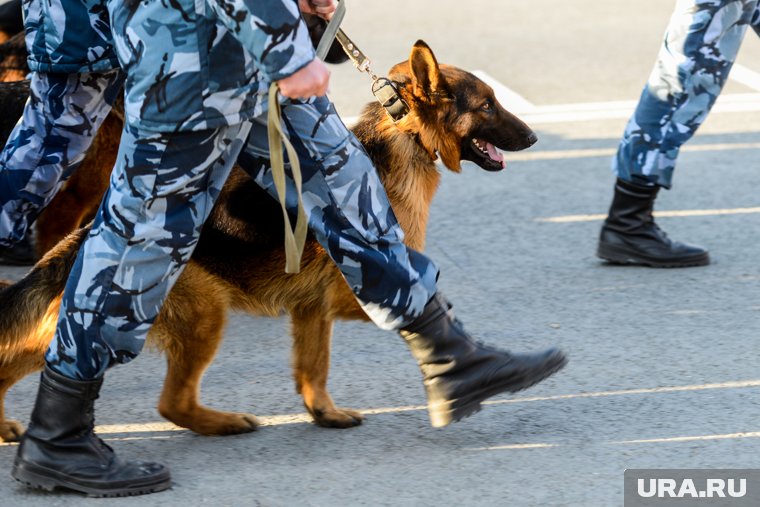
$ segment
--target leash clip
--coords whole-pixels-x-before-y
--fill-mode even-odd
[[[339,43],[344,51],[351,60],[354,65],[359,71],[368,73],[374,81],[377,77],[370,68],[371,61],[341,29],[339,29],[336,34],[335,38]]]

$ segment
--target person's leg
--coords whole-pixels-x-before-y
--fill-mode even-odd
[[[166,489],[170,484],[169,471],[159,465],[119,460],[93,433],[93,404],[107,368],[117,363],[125,363],[137,356],[166,296],[187,262],[197,242],[202,227],[247,135],[249,124],[243,124],[210,131],[161,134],[139,132],[126,127],[109,189],[86,240],[80,250],[63,295],[56,334],[46,354],[46,364],[36,405],[29,427],[21,442],[12,475],[22,482],[43,488],[64,487],[100,496],[146,493]]]
[[[428,396],[431,421],[436,426],[443,426],[477,411],[483,399],[505,391],[516,391],[530,386],[559,370],[566,362],[565,355],[554,349],[534,354],[514,354],[485,346],[473,340],[452,313],[450,304],[437,291],[438,268],[427,257],[403,244],[403,235],[373,164],[358,140],[346,129],[329,100],[323,97],[304,101],[293,101],[283,105],[282,114],[293,144],[299,154],[303,179],[303,199],[309,218],[309,228],[337,265],[368,316],[381,328],[398,331],[405,339],[422,370]],[[253,125],[248,144],[238,161],[260,185],[276,198],[269,162],[265,124],[257,120]],[[295,191],[292,179],[287,177],[289,208],[295,210]]]
[[[667,267],[684,267],[710,263],[708,253],[700,248],[672,241],[657,227],[652,218],[653,203],[660,187],[670,188],[679,148],[691,138],[705,119],[724,85],[758,0],[727,0],[721,1],[679,0],[670,21],[657,60],[634,113],[627,125],[611,167],[618,178],[610,212],[601,233],[598,256],[615,263],[631,263]]]
[[[123,76],[119,70],[100,73],[72,74],[33,73],[30,85],[30,96],[21,119],[12,132],[0,156],[0,246],[9,246],[25,237],[31,225],[84,157],[102,123],[122,88]]]
[[[430,259],[403,245],[403,235],[372,162],[355,136],[347,130],[327,98],[317,98],[306,101],[286,102],[282,108],[282,114],[291,139],[299,154],[303,181],[303,200],[309,219],[309,227],[338,266],[369,317],[382,329],[398,329],[421,314],[425,305],[436,292],[437,268]],[[248,143],[238,162],[261,187],[277,198],[270,166],[265,121],[254,121]],[[288,171],[288,206],[295,210],[295,187]]]

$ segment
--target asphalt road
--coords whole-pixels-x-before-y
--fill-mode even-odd
[[[658,198],[658,210],[687,212],[658,221],[672,236],[710,247],[713,262],[709,267],[674,270],[609,267],[593,256],[601,215],[609,205],[613,180],[608,164],[631,107],[648,74],[674,1],[492,1],[352,1],[344,29],[373,59],[378,72],[405,58],[416,38],[426,39],[441,61],[479,72],[513,92],[506,104],[533,125],[541,141],[527,152],[507,154],[508,170],[493,175],[469,164],[460,175],[446,173],[432,210],[427,252],[442,268],[441,286],[472,333],[488,342],[520,351],[558,344],[572,357],[564,372],[519,396],[498,398],[478,415],[439,431],[428,426],[419,374],[401,339],[367,324],[339,323],[335,329],[330,388],[336,403],[367,412],[366,424],[350,430],[328,430],[311,425],[290,380],[287,320],[232,316],[222,349],[204,379],[203,400],[215,408],[256,412],[266,423],[257,433],[228,437],[202,437],[168,426],[154,410],[165,368],[162,357],[148,350],[130,365],[116,368],[108,375],[97,412],[100,431],[121,454],[162,460],[171,466],[176,483],[171,491],[146,497],[109,500],[108,505],[239,506],[361,505],[622,506],[625,468],[754,468],[760,451],[760,345],[760,274],[757,261],[760,230],[757,158],[760,153],[760,42],[750,33],[741,54],[739,80],[730,82],[719,106],[680,158],[674,189]],[[348,66],[333,69],[332,94],[340,111],[351,118],[370,97],[367,79]],[[0,481],[0,506],[102,505],[104,501],[26,491],[8,478]],[[24,420],[31,411],[37,380],[30,376],[8,394],[8,415]],[[0,476],[11,467],[16,445],[0,445]],[[0,277],[20,278],[23,269],[0,267]]]

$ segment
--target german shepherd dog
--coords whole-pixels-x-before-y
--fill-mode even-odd
[[[362,424],[361,413],[336,407],[327,390],[332,323],[337,319],[367,319],[335,265],[313,237],[306,244],[299,275],[284,274],[285,255],[279,206],[240,169],[235,168],[206,224],[191,260],[168,297],[150,333],[149,340],[167,355],[168,369],[157,409],[164,417],[178,425],[206,435],[236,434],[255,430],[258,423],[252,414],[221,412],[199,404],[200,380],[221,342],[228,310],[240,310],[263,316],[291,315],[293,346],[292,366],[296,388],[313,419],[320,426],[344,428]],[[489,171],[502,170],[505,162],[498,150],[523,150],[537,140],[530,128],[498,104],[492,89],[473,75],[454,66],[439,65],[431,49],[421,40],[413,46],[409,60],[392,67],[389,76],[410,108],[410,113],[396,124],[376,102],[367,106],[353,130],[375,163],[399,223],[405,232],[408,246],[423,251],[430,204],[439,184],[438,156],[449,170],[459,173],[461,161],[468,160]],[[23,430],[18,422],[5,419],[2,403],[7,389],[24,376],[44,366],[44,353],[54,332],[61,294],[79,247],[88,233],[85,227],[68,236],[45,255],[23,279],[0,290],[0,438],[16,440]]]

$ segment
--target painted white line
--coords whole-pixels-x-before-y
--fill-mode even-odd
[[[565,150],[548,150],[544,151],[536,150],[530,150],[522,152],[507,153],[508,161],[519,161],[523,162],[572,159],[602,157],[612,157],[616,152],[617,148],[613,147],[607,148],[597,148]],[[692,144],[683,146],[681,152],[685,153],[734,150],[747,150],[760,149],[760,142],[749,142],[745,143],[726,143]]]
[[[669,437],[663,438],[641,439],[601,442],[605,445],[657,444],[707,441],[740,439],[753,438],[760,438],[760,432],[740,432],[740,433],[686,436]],[[464,450],[469,451],[492,451],[507,450],[536,449],[555,448],[562,447],[568,444],[534,443],[527,443],[525,444],[511,444],[478,448],[469,448]]]
[[[751,388],[760,387],[760,379],[751,380],[689,385],[603,391],[571,394],[486,401],[483,405],[497,405],[566,400],[638,395],[704,391],[709,390]],[[149,423],[106,425],[98,425],[95,430],[100,436],[114,435],[106,439],[116,440],[163,439],[181,435],[182,432],[190,435],[190,431],[168,422],[153,422]],[[262,426],[270,426],[301,423],[309,423],[313,420],[308,414],[300,413],[257,417]],[[660,441],[678,441],[688,439],[700,439],[705,440],[721,438],[741,438],[760,436],[760,433],[736,433],[736,434],[695,437],[677,437],[665,439],[637,440],[614,442],[607,443],[642,443]],[[427,410],[425,405],[377,408],[362,410],[361,413],[367,415]],[[541,443],[528,443],[469,450],[522,449],[557,447],[557,444]],[[12,443],[0,443],[0,447],[18,444]]]
[[[570,150],[548,150],[544,151],[534,150],[530,150],[522,152],[504,152],[508,162],[516,161],[525,162],[555,160],[602,157],[612,157],[616,152],[617,148],[607,148],[574,149]],[[760,142],[757,146],[760,147]],[[610,141],[613,143],[617,141]]]
[[[558,123],[567,123],[611,119],[626,119],[630,117],[637,104],[637,100],[579,103],[543,105],[539,106],[535,105],[482,71],[473,72],[493,88],[499,101],[506,108],[530,125]],[[710,114],[722,113],[751,112],[760,111],[760,93],[737,93],[733,94],[720,95]],[[350,126],[358,122],[358,116],[343,117],[346,125]],[[754,78],[747,77],[748,83],[753,82]]]
[[[513,404],[565,400],[636,395],[702,391],[706,390],[747,388],[760,387],[760,379],[752,380],[690,385],[603,391],[538,397],[527,397],[511,399],[487,401],[483,404],[490,405]],[[127,434],[188,432],[190,431],[168,422],[153,422],[149,423],[106,425],[96,426],[96,432],[101,435],[122,435]],[[312,422],[311,416],[305,413],[262,416],[257,417],[262,426],[271,426]],[[410,405],[412,406],[384,407],[361,410],[361,414],[370,415],[416,411],[422,411],[428,408],[424,405]]]
[[[747,208],[721,209],[674,210],[670,211],[654,211],[654,216],[659,218],[678,217],[711,216],[746,214],[753,214],[760,213],[760,207],[749,207]],[[559,223],[566,223],[589,222],[604,220],[607,216],[606,214],[587,214],[583,215],[569,215],[534,219],[538,222]]]
[[[734,381],[719,383],[700,384],[696,385],[672,386],[605,391],[560,395],[541,397],[529,397],[505,400],[487,401],[483,403],[490,405],[561,400],[633,395],[670,393],[679,392],[689,392],[720,389],[732,389],[741,388],[760,387],[760,379],[756,380]]]
[[[484,451],[507,450],[526,449],[549,448],[558,447],[558,444],[538,443],[532,444],[516,444],[508,445],[494,446],[479,448],[470,448],[464,450],[471,451]]]
[[[185,428],[180,427],[168,422],[151,422],[153,423],[135,424],[101,425],[96,428],[97,433],[105,435],[128,433],[151,432],[163,432],[190,431]],[[257,418],[261,426],[273,426],[303,423],[308,423],[312,421],[312,417],[309,414],[303,413],[297,414],[289,414],[262,416]]]
[[[566,123],[607,119],[626,119],[630,117],[638,101],[618,101],[537,106],[534,110],[520,115],[521,119],[530,125],[546,123]],[[720,113],[760,111],[760,93],[737,93],[737,94],[720,95],[710,114]]]
[[[742,65],[734,63],[728,78],[755,90],[760,92],[760,74]]]
[[[504,107],[514,114],[523,114],[532,112],[536,107],[529,101],[494,78],[484,71],[475,69],[472,73],[488,85],[493,89],[497,99],[501,104]]]
[[[760,432],[743,432],[739,433],[706,435],[698,436],[683,436],[666,438],[644,439],[607,442],[610,444],[630,444],[653,443],[689,442],[696,441],[722,440],[727,439],[760,438]]]

